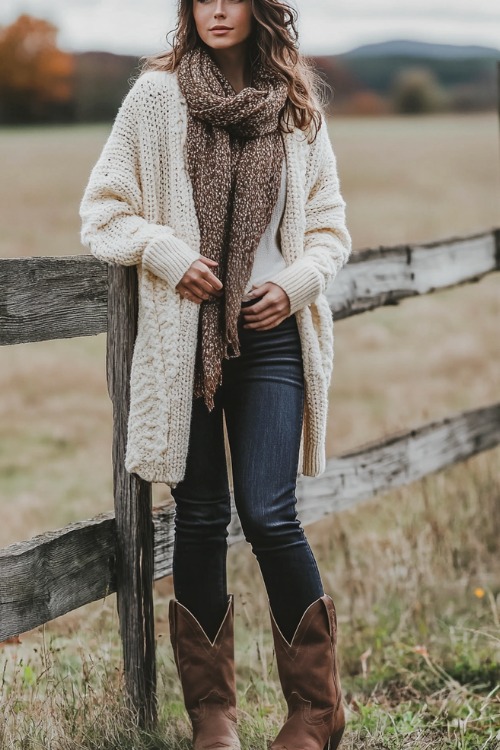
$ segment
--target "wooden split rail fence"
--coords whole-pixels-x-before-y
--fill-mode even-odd
[[[89,255],[65,257],[38,257],[0,260],[0,345],[12,344],[107,333],[107,382],[113,405],[113,465],[114,511],[0,549],[0,640],[25,632],[79,607],[116,591],[127,693],[141,727],[150,727],[156,723],[156,668],[153,608],[153,580],[170,574],[173,544],[173,507],[152,508],[151,484],[124,469],[129,393],[130,368],[137,323],[137,275],[134,268],[106,264]],[[500,444],[500,403],[463,413],[375,442],[358,450],[328,460],[325,473],[317,478],[300,478],[297,488],[298,508],[303,525],[329,514],[349,508],[383,490],[408,483]],[[355,252],[329,290],[329,304],[336,320],[436,290],[476,281],[500,268],[500,228],[488,232],[426,244],[385,247]],[[233,507],[229,544],[244,539]]]

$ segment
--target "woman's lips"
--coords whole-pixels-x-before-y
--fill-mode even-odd
[[[229,33],[232,29],[227,28],[225,29],[220,29],[214,28],[216,29],[212,29],[211,32],[212,33],[216,35],[223,35]]]

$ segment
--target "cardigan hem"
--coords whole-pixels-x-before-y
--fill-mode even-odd
[[[152,483],[163,483],[173,488],[184,478],[185,472],[174,474],[165,470],[164,464],[158,465],[148,460],[130,463],[125,463],[126,471],[131,474],[136,474],[145,481]],[[325,470],[325,457],[321,455],[321,451],[317,453],[307,455],[307,461],[298,473],[297,477],[303,476],[316,477],[322,474]]]

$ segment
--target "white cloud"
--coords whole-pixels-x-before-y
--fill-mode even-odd
[[[298,0],[300,37],[304,48],[320,52],[342,52],[363,44],[401,38],[432,42],[458,44],[479,44],[500,48],[500,7],[497,0],[454,0],[453,4],[439,0],[422,0],[410,2],[387,0],[334,0]]]
[[[323,26],[319,28],[314,19],[304,18],[302,23],[300,37],[303,48],[325,54],[329,52],[340,53],[361,45],[385,41],[389,39],[408,39],[426,42],[467,45],[476,44],[500,49],[500,39],[495,27],[488,23],[473,22],[465,24],[453,18],[426,18],[419,17],[411,18],[404,22],[398,18],[366,18],[361,28],[357,18],[344,18],[332,24],[330,28]]]
[[[500,10],[496,0],[469,0],[454,0],[452,5],[446,0],[422,0],[409,2],[390,0],[334,0],[313,0],[299,0],[298,4],[299,12],[303,14],[329,16],[339,18],[345,17],[362,18],[370,17],[413,18],[419,16],[428,18],[433,17],[460,18],[472,20],[483,17],[485,21],[493,17],[500,20]]]
[[[480,44],[500,48],[500,8],[497,0],[454,0],[452,5],[442,0],[398,0],[297,0],[301,46],[306,53],[331,53],[342,52],[362,44],[397,38],[413,39],[443,43]],[[93,49],[142,55],[167,48],[166,34],[175,24],[177,0],[142,0],[141,5],[135,0],[0,0],[0,23],[11,23],[22,11],[50,20],[60,29],[59,42],[64,49],[79,51]]]

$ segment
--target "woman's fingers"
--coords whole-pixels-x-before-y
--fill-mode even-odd
[[[218,263],[202,256],[205,267],[201,271],[202,279],[207,282],[217,291],[222,290],[223,286],[222,282],[220,280],[206,265],[209,264],[215,269]]]
[[[288,296],[278,285],[271,282],[267,282],[256,289],[256,293],[262,294],[261,299],[250,306],[242,307],[241,311],[243,316],[244,323],[243,327],[256,330],[268,330],[278,325],[289,316],[290,308]]]
[[[263,321],[271,314],[280,315],[284,318],[288,316],[290,312],[290,304],[288,296],[284,290],[278,285],[271,282],[266,282],[260,286],[253,289],[254,295],[262,297],[251,306],[242,307],[242,312],[245,322]]]
[[[274,327],[283,321],[287,316],[280,313],[272,313],[264,318],[257,320],[251,321],[245,321],[242,327],[258,330],[265,330]]]
[[[253,314],[247,314],[244,311],[248,308],[242,308],[243,316],[245,323],[263,323],[271,317],[281,317],[284,319],[288,313],[286,309],[281,305],[270,304],[271,305]]]
[[[195,294],[199,297],[204,300],[215,297],[220,297],[222,294],[222,290],[214,289],[214,287],[203,279],[199,279],[201,280],[191,282],[191,283],[185,285],[189,291]]]
[[[208,283],[211,287],[217,291],[222,290],[223,285],[219,278],[209,269],[205,267],[206,268],[201,269],[198,275],[195,277],[198,282]]]
[[[284,319],[284,318],[281,320],[279,319],[271,324],[263,326],[259,326],[254,329],[255,330],[263,331],[264,330],[270,330],[274,328],[280,324]]]
[[[261,320],[257,323],[245,323],[242,328],[249,328],[255,331],[267,331],[277,326],[285,320],[286,315],[278,318],[274,317],[270,318],[266,318],[266,320]]]
[[[192,263],[187,272],[189,276],[190,275],[195,275],[199,276],[201,275],[213,282],[217,284],[221,284],[220,280],[214,274],[211,269],[216,267],[219,264],[208,259],[201,257],[203,258],[198,259]]]
[[[195,291],[183,284],[179,284],[177,287],[179,294],[182,298],[188,299],[195,302],[200,305],[204,301],[204,297],[201,296]]]
[[[216,261],[205,256],[201,255],[200,259],[209,265],[216,266],[218,265],[218,261]]]
[[[271,318],[280,318],[284,319],[288,314],[289,310],[282,301],[269,301],[264,306],[264,300],[263,300],[253,305],[242,308],[242,313],[245,323],[265,323]]]
[[[198,259],[192,263],[176,287],[180,295],[198,303],[214,297],[220,297],[223,293],[223,284],[210,269],[205,261],[209,261],[213,268],[218,265],[218,263],[202,256],[202,259]]]

